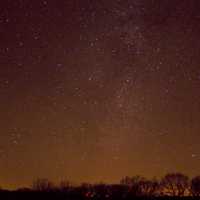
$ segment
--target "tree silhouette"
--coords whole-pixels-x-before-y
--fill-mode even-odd
[[[123,178],[122,179],[120,182],[121,184],[126,185],[129,187],[129,191],[132,197],[133,196],[156,196],[158,192],[159,188],[159,183],[155,180],[148,180],[143,177],[139,176],[129,177],[127,176]]]
[[[167,194],[165,195],[176,196],[184,196],[187,190],[188,190],[189,184],[189,179],[186,175],[179,173],[170,173],[166,175],[165,176],[161,182],[161,187],[162,193]]]
[[[67,192],[71,190],[72,187],[69,181],[66,181],[64,180],[60,182],[59,187],[60,190],[63,191]]]
[[[33,190],[40,191],[50,191],[54,189],[55,188],[53,183],[49,181],[50,180],[43,178],[45,179],[37,179],[34,181],[33,182],[32,186]]]
[[[181,173],[167,173],[161,180],[151,179],[147,179],[141,176],[125,177],[121,179],[120,184],[102,184],[104,183],[96,184],[84,183],[79,186],[75,186],[71,184],[67,181],[62,181],[56,186],[51,182],[47,179],[36,179],[33,183],[31,188],[20,188],[15,191],[11,192],[8,190],[0,190],[1,195],[4,194],[11,193],[19,197],[24,195],[28,198],[16,198],[19,199],[31,199],[28,195],[34,195],[34,199],[43,199],[43,197],[49,199],[65,199],[78,200],[76,199],[85,200],[107,200],[122,199],[126,200],[133,199],[137,199],[138,196],[141,199],[148,199],[146,198],[154,199],[154,197],[171,196],[180,197],[187,196],[191,195],[198,198],[200,197],[200,176],[195,176],[190,182],[188,177]]]
[[[133,184],[134,180],[133,178],[126,176],[120,180],[120,184],[131,186]]]
[[[121,184],[126,185],[129,187],[129,196],[141,196],[140,186],[140,182],[145,180],[144,178],[140,176],[135,176],[131,177],[125,176],[127,177],[122,178],[120,182]]]
[[[159,193],[159,185],[158,181],[154,180],[148,180],[142,179],[144,180],[139,181],[139,190],[141,195],[144,196],[157,196]]]
[[[200,196],[200,176],[198,176],[194,177],[191,181],[191,192],[193,196]]]

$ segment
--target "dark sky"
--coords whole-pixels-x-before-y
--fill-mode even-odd
[[[168,172],[180,171],[191,176],[199,174],[200,164],[200,64],[200,1],[196,0],[69,0],[48,0],[44,1],[28,0],[1,0],[0,5],[0,183],[2,187],[13,188],[30,185],[33,180],[39,177],[49,179],[55,182],[66,179],[75,183],[86,182],[117,182],[125,175],[135,175],[139,174],[148,177],[161,176]]]

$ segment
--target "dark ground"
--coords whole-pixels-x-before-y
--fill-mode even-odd
[[[141,200],[150,199],[164,200],[173,199],[183,199],[187,200],[192,199],[196,199],[200,200],[200,197],[130,197],[122,198],[118,197],[112,198],[107,198],[99,197],[87,198],[78,194],[74,194],[70,196],[64,192],[42,192],[26,191],[28,192],[16,191],[13,192],[9,191],[1,191],[0,194],[0,200],[38,200],[42,199],[55,200],[85,200],[89,199],[94,200],[105,200],[103,199],[110,200],[122,200],[120,199],[128,200],[132,200],[137,199]]]

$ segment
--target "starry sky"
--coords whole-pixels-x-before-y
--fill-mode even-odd
[[[75,183],[88,182],[118,182],[125,174],[130,176],[139,174],[146,177],[161,176],[168,172],[178,171],[191,176],[199,174],[200,165],[200,57],[200,2],[196,0],[92,0],[61,0],[57,1],[49,0],[1,0],[0,5],[0,187],[13,188],[30,185],[35,178],[47,178],[55,182],[66,179]]]

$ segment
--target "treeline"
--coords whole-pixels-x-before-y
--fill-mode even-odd
[[[135,197],[164,197],[169,196],[182,197],[187,196],[200,197],[200,176],[197,176],[191,179],[187,176],[181,173],[170,173],[159,179],[154,179],[150,180],[140,176],[129,177],[127,176],[121,179],[118,184],[92,184],[84,183],[79,186],[75,186],[71,184],[67,181],[62,181],[60,184],[56,185],[47,179],[39,179],[35,180],[30,188],[22,188],[17,190],[17,192],[36,193],[55,193],[64,195],[67,199],[132,199]]]

